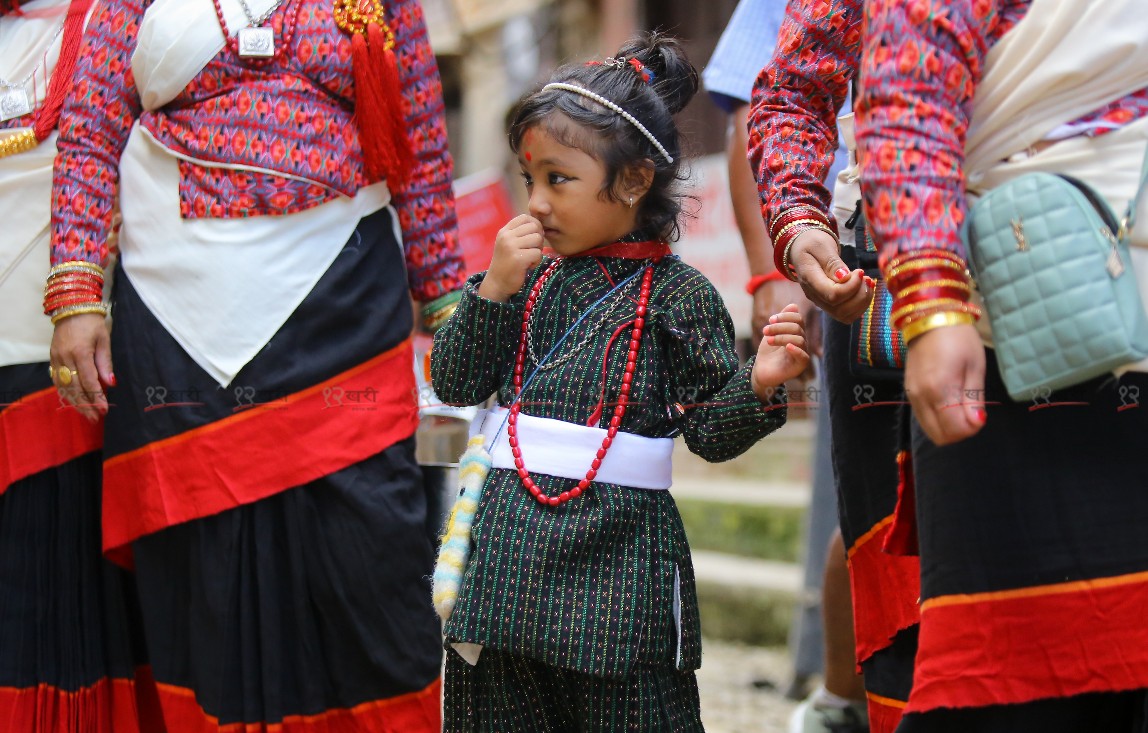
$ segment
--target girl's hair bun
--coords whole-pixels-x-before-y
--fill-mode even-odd
[[[689,61],[679,41],[674,37],[655,31],[647,31],[639,34],[624,44],[615,55],[624,58],[636,58],[653,73],[652,87],[673,115],[680,112],[699,90],[699,77],[697,71]]]

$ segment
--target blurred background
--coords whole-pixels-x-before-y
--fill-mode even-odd
[[[675,493],[694,552],[705,637],[703,667],[699,674],[704,722],[711,733],[782,731],[795,702],[813,682],[805,670],[795,675],[793,650],[787,647],[792,625],[819,602],[803,589],[801,562],[804,530],[810,495],[814,421],[810,410],[794,415],[783,429],[734,461],[712,466],[690,455],[679,442],[675,457]],[[444,85],[451,150],[455,160],[461,233],[470,272],[486,269],[496,230],[525,208],[522,188],[505,140],[504,118],[515,101],[564,61],[610,55],[637,30],[655,28],[679,36],[695,66],[702,71],[738,1],[734,0],[422,0]],[[675,251],[717,285],[731,312],[739,337],[748,346],[751,298],[743,291],[749,273],[730,203],[725,159],[726,115],[701,91],[678,118],[691,157],[692,193],[700,200],[699,216],[689,220]],[[433,408],[433,401],[424,404],[425,430],[420,434],[422,463],[447,467],[461,452],[466,435],[447,429],[451,417]],[[448,470],[443,476],[447,495],[454,491]]]

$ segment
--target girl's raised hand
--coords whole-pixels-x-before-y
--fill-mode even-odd
[[[528,273],[541,262],[544,237],[544,228],[539,220],[527,214],[516,216],[497,233],[492,259],[486,275],[479,287],[478,293],[481,297],[498,302],[505,302],[522,288]]]
[[[769,322],[763,329],[763,338],[759,346],[751,377],[751,385],[756,395],[765,403],[772,399],[778,387],[788,380],[796,378],[806,370],[810,359],[806,349],[804,319],[797,304],[789,304],[780,312],[770,317]]]

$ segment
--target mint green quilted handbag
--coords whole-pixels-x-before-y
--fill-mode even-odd
[[[1146,153],[1139,187],[1121,224],[1105,202],[1084,183],[1070,177],[1043,173],[1027,174],[994,189],[974,204],[962,232],[970,254],[970,269],[986,305],[999,366],[1009,395],[1015,400],[1025,400],[1086,381],[1148,356],[1148,321],[1131,268],[1127,243],[1137,204],[1148,176],[1148,157]]]

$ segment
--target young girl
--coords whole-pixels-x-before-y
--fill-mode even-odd
[[[697,271],[669,254],[681,211],[679,136],[672,118],[697,91],[697,74],[674,40],[651,33],[629,43],[605,62],[565,67],[514,111],[510,136],[529,195],[529,214],[514,218],[499,232],[489,270],[470,279],[455,314],[434,338],[432,384],[444,402],[474,404],[497,392],[500,405],[478,426],[494,459],[472,517],[473,550],[445,628],[448,650],[445,731],[702,731],[694,670],[700,666],[700,634],[692,564],[682,523],[669,492],[672,437],[680,432],[691,450],[712,462],[733,458],[785,422],[784,380],[798,376],[807,365],[802,318],[794,305],[773,317],[754,361],[739,369],[730,318],[715,288]]]

